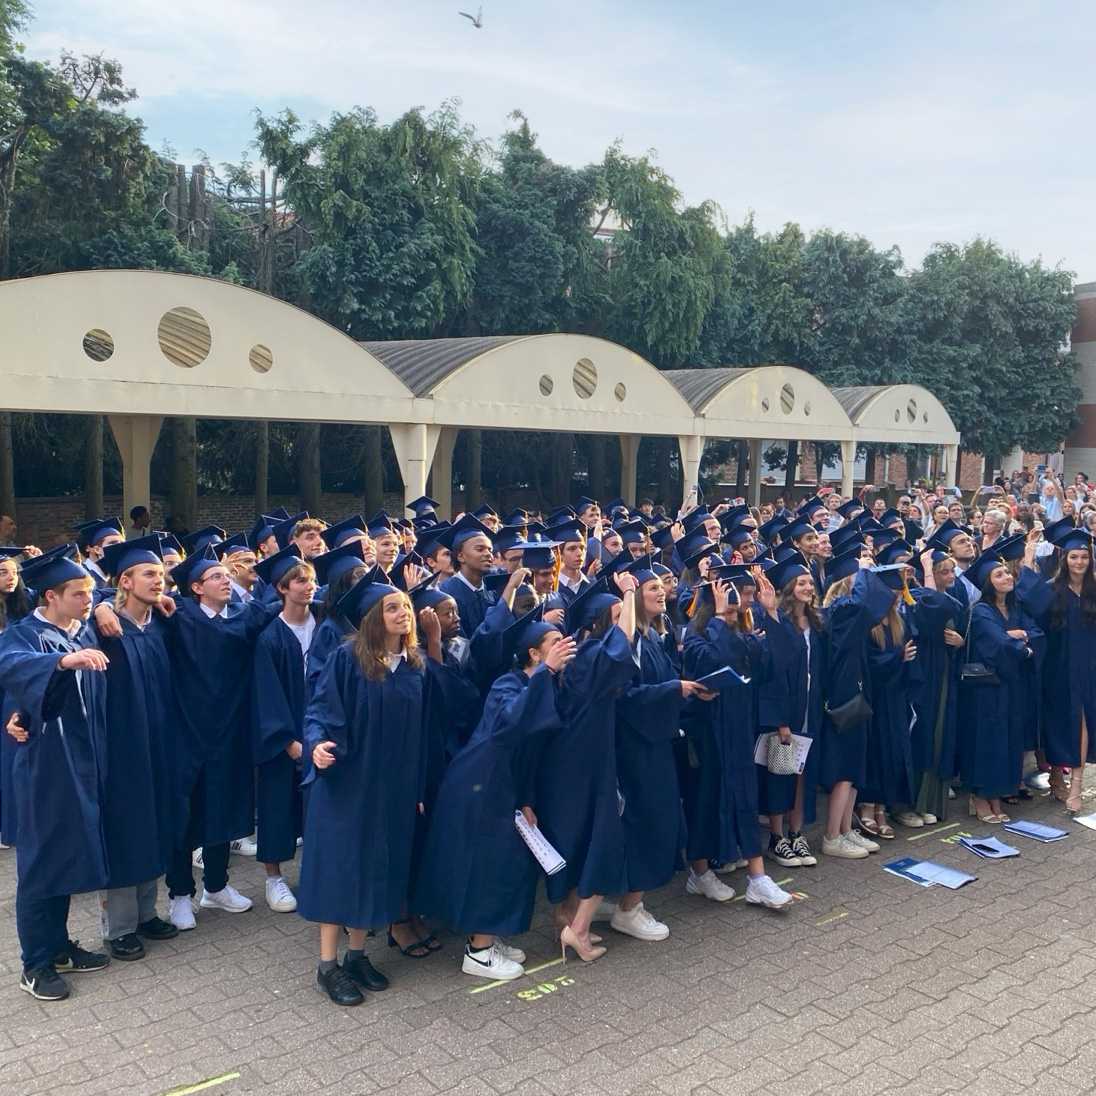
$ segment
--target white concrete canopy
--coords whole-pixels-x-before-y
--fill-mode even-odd
[[[918,386],[830,390],[813,376],[791,366],[661,371],[623,346],[590,336],[559,334],[358,344],[317,317],[278,299],[217,279],[151,271],[101,270],[0,282],[0,402],[11,411],[107,414],[123,460],[125,507],[148,502],[148,466],[164,415],[388,425],[408,499],[423,493],[432,467],[439,500],[448,503],[453,443],[460,428],[617,434],[622,454],[622,495],[634,502],[637,453],[643,436],[677,437],[681,452],[684,490],[697,480],[706,438],[749,438],[755,468],[762,437],[841,442],[848,482],[858,440],[943,446],[953,475],[959,436],[939,401]]]

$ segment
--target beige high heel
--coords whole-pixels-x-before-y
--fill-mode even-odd
[[[566,962],[566,954],[568,946],[572,948],[582,961],[587,963],[595,961],[604,955],[607,950],[604,946],[593,946],[587,949],[581,943],[568,924],[561,929],[560,938],[563,962]]]
[[[557,906],[553,908],[553,917],[555,924],[555,934],[558,941],[563,928],[569,924],[567,920],[566,916],[561,907]],[[589,935],[590,939],[593,944],[600,944],[604,938],[590,931]]]

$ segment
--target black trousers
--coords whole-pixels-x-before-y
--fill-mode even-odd
[[[173,850],[171,863],[166,878],[170,897],[187,896],[194,896],[196,892],[192,861],[192,851],[189,847]],[[204,863],[203,884],[206,891],[212,893],[222,890],[228,883],[228,866],[230,851],[230,843],[203,847],[203,859]]]

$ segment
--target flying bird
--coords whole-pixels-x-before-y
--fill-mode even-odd
[[[474,17],[466,12],[458,12],[463,16],[471,21],[474,27],[478,28],[482,28],[483,24],[482,17],[482,6],[481,6]]]

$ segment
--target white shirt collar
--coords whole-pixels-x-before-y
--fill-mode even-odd
[[[61,627],[48,620],[44,615],[40,608],[35,608],[34,613],[35,617],[44,623],[60,631],[65,632],[70,636],[74,636],[80,631],[84,624],[82,620],[74,620],[67,629]]]
[[[468,588],[477,593],[484,589],[483,582],[478,586],[473,585],[469,579],[458,569],[455,574]]]
[[[211,619],[219,618],[223,619],[227,619],[227,607],[220,612],[218,612],[205,604],[201,602],[198,602],[199,607],[206,616]]]

